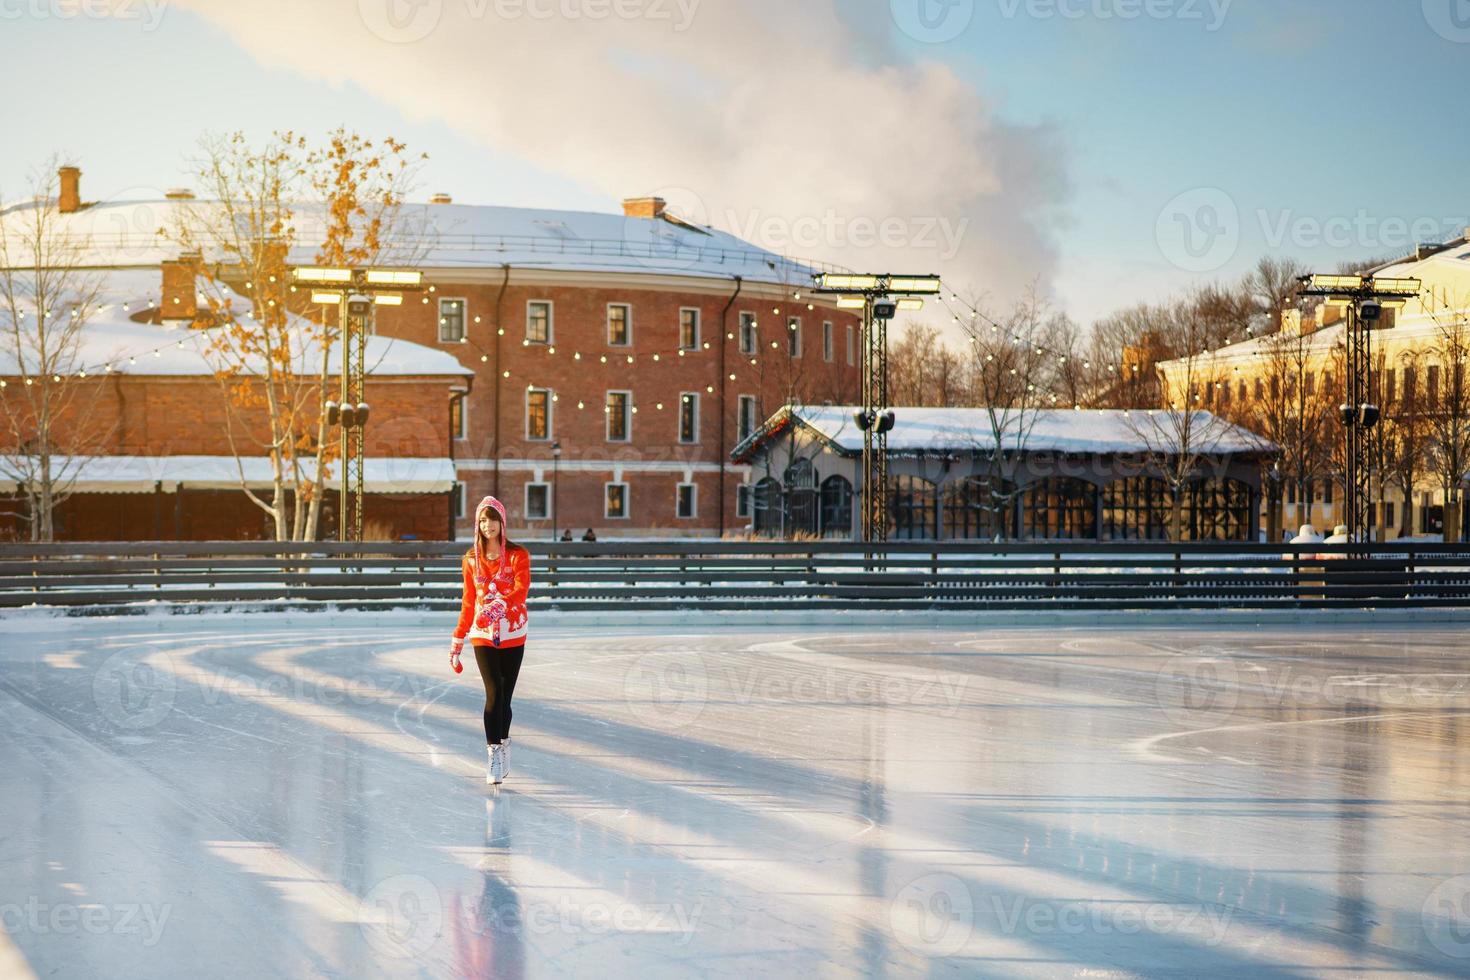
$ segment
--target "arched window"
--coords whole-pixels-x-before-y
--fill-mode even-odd
[[[1011,538],[1015,537],[1014,516],[1014,485],[1006,481],[994,481],[988,477],[970,477],[946,483],[943,490],[943,537],[950,539],[992,539],[996,537]]]
[[[831,475],[822,481],[820,489],[820,533],[825,537],[850,536],[853,530],[853,492],[851,482],[841,475]]]
[[[934,538],[937,533],[937,496],[935,484],[918,477],[905,475],[892,478],[890,482],[890,511],[893,524],[892,536],[895,540],[928,539]]]
[[[780,536],[783,530],[782,488],[780,482],[772,477],[765,477],[755,484],[752,491],[751,498],[754,509],[754,532],[759,535]]]
[[[1242,481],[1224,477],[1196,481],[1185,486],[1183,525],[1188,540],[1246,541],[1249,537],[1252,494],[1250,486]]]
[[[786,532],[790,537],[800,534],[813,535],[817,533],[818,507],[815,470],[810,459],[798,458],[787,467],[784,476],[786,484]]]
[[[1052,477],[1027,487],[1023,498],[1022,517],[1022,537],[1035,540],[1076,540],[1097,539],[1096,512],[1097,486],[1084,480],[1068,477]]]
[[[1143,475],[1116,479],[1103,486],[1103,540],[1167,540],[1170,511],[1170,497],[1166,483],[1157,478]]]

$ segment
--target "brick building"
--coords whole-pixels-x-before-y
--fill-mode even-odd
[[[80,333],[64,411],[55,422],[64,454],[53,457],[53,472],[68,495],[56,512],[55,536],[60,540],[224,540],[274,537],[268,516],[245,495],[241,482],[268,499],[273,477],[263,447],[266,441],[262,415],[231,415],[204,351],[208,334],[185,319],[162,319],[160,313],[161,290],[162,270],[127,269],[102,272],[93,309]],[[365,399],[377,421],[365,429],[365,514],[379,534],[395,538],[442,539],[449,531],[455,481],[448,436],[451,394],[466,388],[469,372],[444,353],[403,342],[370,338]],[[0,486],[0,537],[27,537],[17,479],[32,471],[23,446],[0,445],[0,467],[12,487]],[[20,409],[23,374],[8,355],[0,357],[0,398],[8,399],[7,410]],[[336,537],[336,469],[327,474],[320,537]],[[314,402],[304,410],[313,416],[320,410]],[[303,350],[302,361],[314,361],[311,350]],[[7,443],[13,435],[7,427],[0,435]]]
[[[403,419],[426,421],[443,443],[424,458],[453,458],[454,481],[445,505],[458,537],[469,537],[472,503],[486,493],[502,498],[514,524],[535,537],[594,528],[598,536],[709,535],[745,531],[751,524],[749,467],[732,464],[728,452],[781,404],[853,401],[859,389],[859,317],[807,292],[815,266],[765,251],[728,234],[679,219],[657,198],[628,199],[621,215],[457,205],[437,194],[431,204],[406,207],[402,227],[416,229],[401,249],[424,274],[428,289],[400,306],[377,309],[375,335],[452,357],[466,375],[433,374],[422,393],[400,378],[393,389],[426,401],[386,411],[375,404],[372,432]],[[175,209],[213,206],[179,194],[161,200],[85,203],[75,174],[63,174],[60,206],[94,268],[161,274],[180,254],[157,230],[175,225]],[[298,214],[299,246],[288,256],[291,264],[313,264],[311,213]],[[134,429],[129,446],[149,453],[176,442],[171,433]],[[176,379],[146,381],[148,403],[168,399]],[[168,526],[166,500],[155,523]],[[415,518],[413,534],[429,524]],[[167,305],[166,289],[153,301]]]

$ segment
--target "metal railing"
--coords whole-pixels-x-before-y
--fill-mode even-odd
[[[849,542],[713,541],[610,542],[532,543],[533,583],[529,603],[531,610],[738,610],[891,609],[895,610],[1244,609],[1470,606],[1470,545],[1412,544],[1375,546],[1367,558],[1346,556],[1346,546],[1140,543],[1040,543],[890,542],[880,549]],[[0,608],[53,607],[83,612],[139,610],[156,603],[198,606],[257,604],[290,607],[331,603],[344,608],[407,608],[451,610],[460,604],[462,543],[143,542],[0,545]]]

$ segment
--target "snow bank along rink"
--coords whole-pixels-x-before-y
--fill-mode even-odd
[[[1267,977],[1340,972],[1470,974],[1470,849],[1463,827],[1470,791],[1470,677],[1463,628],[1432,624],[1312,626],[1065,625],[927,629],[915,613],[853,626],[714,625],[701,613],[673,625],[596,629],[595,618],[548,620],[533,632],[515,703],[513,770],[498,794],[485,785],[481,687],[472,662],[457,678],[447,668],[448,615],[261,614],[52,618],[18,615],[0,621],[0,976],[375,976],[1206,975]]]

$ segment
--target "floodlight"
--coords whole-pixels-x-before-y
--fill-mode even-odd
[[[298,267],[293,270],[293,276],[299,282],[347,283],[351,281],[352,275],[351,269],[319,267]]]
[[[888,290],[895,292],[902,292],[936,294],[940,291],[941,285],[938,277],[893,277],[888,280]]]
[[[334,304],[339,302],[342,298],[342,294],[338,292],[314,291],[311,294],[311,302],[322,304]]]
[[[403,295],[395,293],[380,293],[374,294],[373,298],[375,305],[384,306],[401,306],[403,303]]]
[[[897,301],[898,310],[919,310],[923,308],[924,300],[917,298],[904,298]]]
[[[822,274],[818,282],[820,288],[842,290],[865,290],[877,288],[879,280],[877,276],[869,275],[834,274]]]
[[[849,297],[846,296],[838,298],[836,305],[838,308],[849,309],[861,309],[865,307],[866,303],[865,299],[861,297]]]
[[[1421,280],[1412,278],[1391,278],[1375,278],[1372,282],[1373,292],[1382,294],[1386,293],[1407,296],[1416,296],[1420,293],[1422,286]]]
[[[1310,286],[1315,289],[1345,292],[1356,292],[1362,289],[1365,283],[1365,278],[1360,275],[1329,275],[1317,274],[1310,277]]]
[[[419,286],[422,282],[422,273],[415,270],[394,270],[370,269],[365,272],[365,280],[368,285],[395,286]]]

